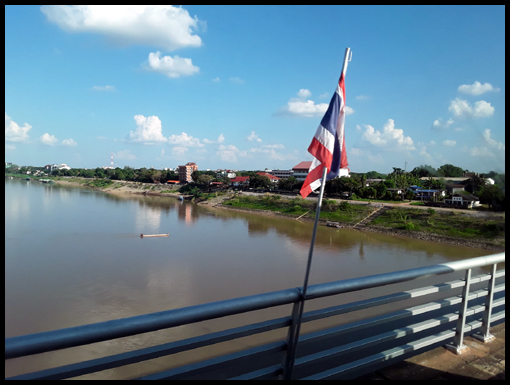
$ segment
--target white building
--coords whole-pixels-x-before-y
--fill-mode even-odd
[[[283,179],[287,179],[292,176],[294,176],[294,171],[292,170],[273,170],[270,174],[278,178]]]

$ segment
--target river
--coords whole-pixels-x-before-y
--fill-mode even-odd
[[[205,207],[167,197],[150,197],[138,195],[113,195],[82,188],[74,188],[17,179],[5,179],[5,336],[9,337],[104,321],[277,290],[302,286],[313,224],[294,220]],[[320,283],[406,269],[491,254],[486,250],[457,246],[347,229],[336,229],[319,226],[317,235],[309,284]],[[240,315],[230,324],[223,321],[196,324],[160,332],[72,349],[65,353],[58,352],[6,361],[6,376],[151,345],[159,342],[220,330],[240,322],[258,320]],[[140,239],[140,233],[149,234],[170,233],[169,237]],[[122,378],[118,370],[110,370],[106,378]],[[128,377],[142,374],[145,370],[122,371]],[[265,317],[289,314],[289,308],[285,308]],[[347,299],[364,298],[362,293]],[[86,378],[105,378],[92,375]]]

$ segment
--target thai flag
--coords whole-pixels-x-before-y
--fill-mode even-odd
[[[301,196],[305,198],[313,191],[320,187],[324,166],[328,171],[326,181],[334,178],[338,176],[340,169],[348,166],[345,145],[345,135],[344,131],[345,113],[345,75],[347,67],[347,58],[348,54],[346,52],[342,73],[336,90],[330,102],[328,109],[323,118],[307,151],[314,157],[307,176],[300,191]]]

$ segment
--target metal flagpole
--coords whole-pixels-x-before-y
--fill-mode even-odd
[[[319,220],[326,180],[328,169],[324,167],[323,172],[315,219],[307,264],[302,293],[299,305],[298,313],[294,331],[290,333],[291,339],[289,342],[286,366],[284,369],[284,379],[290,380],[295,359],[296,352],[300,331],[301,324],[309,277],[317,228]],[[351,48],[347,48],[346,50],[341,73],[344,73],[346,62],[350,61],[349,54]]]

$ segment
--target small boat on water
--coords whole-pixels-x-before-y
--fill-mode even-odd
[[[339,228],[343,228],[343,226],[338,223],[340,222],[331,222],[329,221],[325,224],[329,227]]]
[[[144,235],[143,232],[140,236],[141,238],[150,237],[167,237],[170,235],[168,234],[156,234]]]
[[[183,196],[181,195],[178,197],[179,201],[183,201]]]

